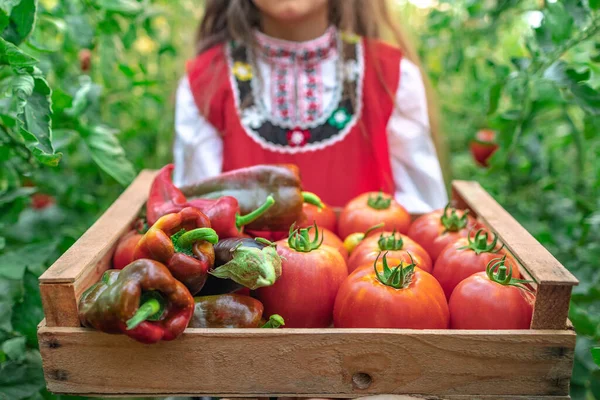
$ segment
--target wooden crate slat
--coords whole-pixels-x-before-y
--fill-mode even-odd
[[[95,224],[86,231],[77,242],[54,263],[39,279],[40,283],[73,283],[83,275],[95,272],[91,267],[98,264],[130,226],[138,211],[147,199],[149,186],[157,172],[144,170],[138,176],[134,182],[128,187]]]
[[[97,393],[127,396],[133,394],[218,394],[227,396],[237,393],[252,395],[288,394],[351,396],[383,393],[398,394],[465,395],[534,395],[567,396],[572,365],[575,334],[570,331],[522,331],[356,330],[327,329],[323,330],[290,329],[282,330],[218,330],[188,329],[178,340],[147,346],[120,335],[109,335],[81,328],[53,328],[41,326],[38,333],[48,389],[57,393]],[[355,373],[368,373],[372,378],[372,384],[365,390],[357,389],[352,380]]]
[[[485,191],[478,182],[470,181],[453,181],[453,189],[457,196],[462,202],[459,206],[468,208],[495,231],[506,246],[529,271],[536,281],[548,284],[577,285],[578,281],[567,269],[562,266],[558,260],[547,250]]]

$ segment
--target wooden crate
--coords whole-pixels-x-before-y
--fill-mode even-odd
[[[234,397],[281,396],[357,397],[375,394],[405,394],[444,399],[568,399],[575,343],[575,333],[568,325],[567,316],[571,289],[578,282],[571,274],[475,182],[457,181],[453,183],[453,196],[457,206],[468,208],[496,232],[522,265],[522,272],[536,281],[537,294],[531,330],[490,331],[361,329],[188,329],[175,341],[145,346],[123,335],[110,335],[80,327],[77,315],[77,301],[82,292],[97,280],[108,267],[116,241],[130,226],[145,200],[155,172],[143,171],[135,181],[92,227],[50,268],[39,278],[45,317],[37,329],[47,388],[54,393],[112,396],[210,395]]]

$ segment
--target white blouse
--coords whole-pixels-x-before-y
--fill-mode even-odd
[[[403,58],[400,64],[400,83],[395,96],[396,106],[387,126],[390,159],[396,191],[395,199],[412,213],[422,213],[444,207],[448,200],[440,165],[430,133],[425,90],[419,68],[409,60]],[[188,78],[184,77],[180,82],[177,92],[176,101],[174,157],[175,170],[174,181],[176,185],[181,186],[191,184],[205,178],[217,175],[221,172],[223,157],[223,142],[220,134],[199,112],[190,89]],[[338,77],[337,54],[321,61],[319,70],[322,84],[320,93],[321,109],[327,110],[335,100],[335,88]],[[261,92],[261,100],[267,110],[275,110],[274,103],[269,87],[271,83],[272,64],[263,58],[257,58],[257,67],[265,87]],[[267,37],[257,32],[259,42],[270,42],[280,45],[283,41]],[[305,81],[306,77],[296,71],[294,78],[299,82]],[[347,65],[340,73],[349,74],[356,73],[348,68],[353,66]],[[302,46],[305,44],[286,42],[290,46]]]

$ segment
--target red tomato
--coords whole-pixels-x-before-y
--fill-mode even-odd
[[[32,203],[31,205],[33,209],[39,210],[44,209],[56,203],[54,197],[47,194],[39,193],[34,193],[31,197]]]
[[[335,248],[343,257],[346,264],[348,260],[348,252],[345,247],[341,239],[331,231],[325,228],[318,226],[319,236],[319,241],[321,240],[320,237],[323,236],[323,244]],[[311,229],[309,232],[309,236],[313,241],[315,238],[315,230]]]
[[[351,273],[359,266],[364,264],[373,263],[378,257],[381,252],[385,252],[388,258],[394,258],[403,260],[408,263],[411,263],[411,256],[417,267],[429,273],[432,271],[432,262],[430,257],[423,247],[407,236],[399,233],[391,232],[383,232],[380,236],[375,235],[364,239],[362,241],[351,254],[348,263],[348,272]]]
[[[493,260],[506,255],[507,257],[506,263],[512,267],[512,274],[513,278],[519,278],[520,274],[516,260],[504,250],[497,245],[498,239],[495,234],[493,240],[489,241],[489,235],[483,231],[478,231],[473,238],[461,238],[445,247],[436,260],[433,270],[433,275],[441,285],[448,300],[454,289],[461,281],[478,272],[486,271],[487,265]]]
[[[324,328],[331,325],[334,302],[339,287],[347,276],[347,270],[345,261],[337,250],[329,246],[307,241],[303,243],[299,238],[305,231],[308,236],[308,231],[304,229],[292,234],[291,248],[287,240],[282,240],[277,243],[278,254],[282,257],[282,275],[273,286],[260,288],[255,292],[257,297],[265,306],[264,315],[279,314],[285,319],[285,327],[306,328]]]
[[[460,238],[468,235],[469,230],[478,223],[475,219],[461,210],[447,207],[443,210],[437,210],[417,218],[411,225],[407,235],[421,245],[427,252],[434,263],[441,252],[447,245]]]
[[[119,241],[116,248],[115,252],[113,256],[113,269],[122,269],[134,261],[134,252],[137,245],[139,241],[144,235],[135,230],[132,230],[125,234]]]
[[[477,132],[475,138],[470,143],[470,149],[475,162],[481,166],[486,167],[489,165],[489,159],[498,148],[498,144],[496,142],[496,134],[494,131],[487,129],[482,129]]]
[[[302,216],[298,222],[298,227],[302,228],[306,228],[316,224],[321,228],[325,228],[333,233],[336,229],[336,214],[329,206],[325,205],[321,208],[315,205],[308,203],[303,203],[303,211]]]
[[[395,268],[385,268],[381,262],[377,262],[376,267],[364,268],[360,267],[347,278],[341,286],[335,301],[334,314],[334,326],[340,328],[386,328],[409,329],[448,329],[449,319],[448,306],[442,289],[433,276],[412,265],[403,264]]]
[[[90,50],[85,48],[80,50],[79,55],[78,53],[80,64],[80,68],[82,72],[89,72],[89,71],[91,67],[91,58],[92,54]]]
[[[535,296],[524,285],[514,281],[508,274],[505,265],[500,265],[497,269],[488,267],[488,271],[474,274],[462,281],[454,290],[449,300],[450,320],[450,327],[454,329],[529,329],[532,318]]]
[[[358,232],[365,232],[371,227],[380,223],[384,223],[385,229],[389,231],[395,230],[401,233],[406,233],[410,225],[411,219],[410,215],[405,208],[395,201],[392,196],[385,194],[374,192],[369,192],[358,196],[349,202],[341,212],[338,223],[338,232],[341,237],[345,238],[349,235]]]

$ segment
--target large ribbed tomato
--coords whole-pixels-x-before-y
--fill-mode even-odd
[[[263,304],[265,315],[279,314],[285,319],[285,327],[306,328],[324,328],[330,326],[332,320],[333,306],[338,289],[347,276],[347,270],[345,261],[336,248],[320,244],[320,238],[311,242],[307,228],[293,231],[287,240],[277,241],[277,250],[282,259],[282,276],[271,286],[261,288],[255,291],[258,298]]]
[[[449,301],[450,319],[450,328],[457,329],[529,329],[531,322],[535,297],[529,287],[521,281],[510,277],[510,272],[504,264],[504,260],[491,261],[486,272],[479,272],[463,280],[453,291]]]
[[[373,192],[369,192],[358,196],[349,202],[341,212],[338,223],[338,233],[341,238],[345,238],[349,235],[358,232],[365,232],[371,227],[380,223],[384,223],[386,230],[390,231],[395,230],[402,233],[406,233],[410,225],[411,219],[410,215],[405,208],[395,201],[392,196],[385,194]]]
[[[347,278],[340,288],[335,302],[334,315],[334,326],[340,328],[387,328],[410,329],[448,329],[449,319],[448,305],[442,289],[433,276],[410,264],[401,263],[393,268],[389,268],[384,255],[383,262],[375,262],[373,268],[360,267]]]
[[[468,236],[469,230],[477,224],[476,220],[472,217],[467,212],[447,206],[444,210],[437,210],[417,218],[411,225],[408,231],[407,235],[421,245],[428,253],[434,263],[441,252],[447,245],[459,238]]]
[[[512,267],[512,275],[515,279],[520,277],[518,265],[513,257],[500,246],[498,246],[498,238],[495,233],[491,241],[488,232],[479,229],[473,237],[461,238],[445,247],[436,260],[433,270],[433,275],[441,285],[448,299],[456,286],[464,279],[478,272],[486,271],[486,267],[492,260],[507,255],[506,264]]]
[[[383,232],[379,236],[374,235],[364,239],[360,243],[351,254],[348,261],[348,269],[349,273],[353,272],[358,266],[374,262],[381,252],[386,252],[388,258],[396,258],[411,263],[411,256],[417,267],[427,272],[431,273],[432,269],[432,262],[430,257],[423,247],[407,236],[396,232]]]

